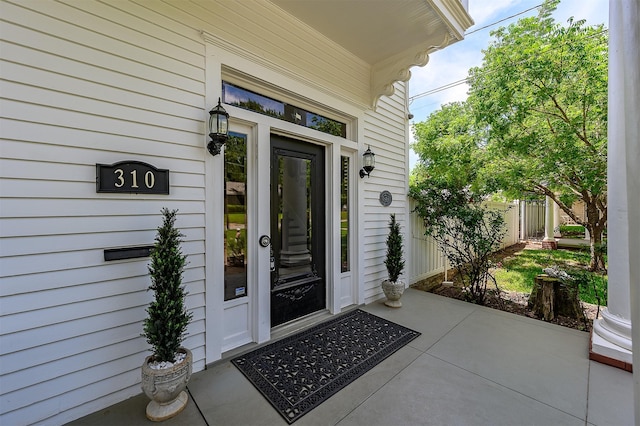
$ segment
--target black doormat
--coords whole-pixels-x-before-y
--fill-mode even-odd
[[[291,424],[399,349],[420,335],[419,333],[358,309],[330,320],[299,333],[255,350],[244,355],[234,358],[232,362],[253,384],[283,417]]]

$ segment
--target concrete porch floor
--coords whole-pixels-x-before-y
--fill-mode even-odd
[[[365,306],[364,310],[421,332],[420,336],[297,421],[296,425],[578,425],[634,425],[632,373],[588,360],[589,333],[582,332],[415,290],[408,288],[403,297],[403,308],[397,309],[387,308],[381,301]],[[227,360],[193,375],[188,386],[190,397],[187,407],[180,415],[161,424],[168,425],[287,425],[282,418],[244,376]],[[70,425],[151,425],[144,415],[147,397],[140,395],[75,421]]]

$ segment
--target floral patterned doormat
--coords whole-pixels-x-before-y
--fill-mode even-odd
[[[235,358],[231,361],[253,384],[283,417],[291,424],[421,334],[417,332],[358,309],[258,349]]]

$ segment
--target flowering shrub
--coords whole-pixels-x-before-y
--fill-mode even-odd
[[[498,250],[506,230],[502,212],[488,209],[482,206],[480,200],[467,188],[452,188],[435,180],[428,180],[411,187],[409,195],[416,200],[416,211],[423,221],[426,229],[425,234],[432,237],[449,261],[457,270],[462,280],[464,298],[478,304],[484,304],[488,281],[492,281],[497,288],[496,281],[490,271],[493,253]]]

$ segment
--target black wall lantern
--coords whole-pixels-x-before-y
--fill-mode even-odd
[[[209,135],[211,139],[207,146],[208,151],[214,156],[220,154],[222,148],[228,137],[228,121],[229,115],[221,105],[221,101],[219,97],[218,104],[208,113],[210,114],[209,125]]]
[[[373,171],[375,167],[375,154],[371,151],[369,146],[367,150],[363,154],[363,168],[359,172],[360,177],[364,179],[364,176],[370,176],[371,171]]]

